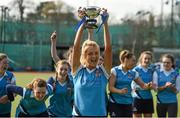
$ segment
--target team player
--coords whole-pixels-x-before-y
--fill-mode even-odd
[[[139,85],[135,84],[137,83],[133,81],[131,85],[132,85],[133,104],[133,116],[134,118],[139,117],[152,117],[152,113],[154,113],[153,99],[151,91],[152,88],[147,90],[145,90],[139,87]],[[152,65],[151,63],[152,61],[152,53],[149,51],[145,51],[141,53],[138,61],[138,65],[133,69],[138,72],[140,79],[145,83],[152,83],[153,75],[153,73],[155,70]]]
[[[10,117],[11,109],[11,103],[12,102],[8,101],[7,92],[6,94],[6,89],[5,89],[7,84],[13,84],[13,86],[16,82],[16,80],[12,72],[7,71],[8,67],[8,56],[6,54],[2,53],[0,53],[0,117]]]
[[[93,40],[89,40],[89,39],[84,41],[81,50],[81,39],[83,34],[84,28],[84,24],[81,25],[78,30],[75,37],[72,56],[72,69],[74,88],[74,98],[73,115],[76,116],[107,116],[106,103],[106,90],[108,75],[110,72],[112,60],[112,54],[111,50],[110,37],[108,27],[107,18],[103,25],[104,31],[104,62],[102,65],[98,66],[98,62],[100,54],[100,49],[98,44]],[[103,9],[103,14],[108,16],[107,10]]]
[[[124,50],[120,52],[120,65],[112,68],[109,83],[110,96],[109,97],[109,108],[110,116],[113,117],[132,117],[132,103],[133,101],[131,93],[132,89],[131,88],[131,82],[134,80],[140,87],[144,89],[148,89],[150,84],[147,84],[143,83],[139,77],[138,73],[136,71],[132,71],[132,69],[135,65],[136,60],[134,54],[128,51],[128,50]]]
[[[49,112],[51,117],[60,117],[65,116],[63,117],[68,117],[72,116],[73,97],[73,84],[70,80],[68,75],[69,63],[65,60],[61,60],[57,62],[55,67],[56,69],[56,76],[48,79],[48,83],[52,85],[54,87],[54,91],[52,96],[50,97],[49,104],[50,104],[48,108]]]
[[[178,93],[178,89],[176,88],[179,88],[180,84],[178,81],[180,81],[180,77],[178,72],[174,70],[174,62],[175,60],[173,56],[169,54],[163,54],[161,58],[162,65],[160,69],[155,72],[154,71],[153,78],[153,82],[156,86],[157,92],[157,113],[158,117],[166,117],[168,113],[168,117],[177,117],[178,107],[177,98],[176,94]]]
[[[48,109],[51,117],[71,116],[72,116],[73,95],[73,88],[72,77],[70,73],[70,64],[68,63],[71,63],[71,54],[70,52],[69,58],[66,62],[66,60],[60,60],[60,59],[57,54],[56,45],[57,35],[55,31],[51,36],[51,55],[55,63],[55,69],[56,73],[55,77],[51,77],[48,79],[48,83],[52,85],[55,89],[53,94],[49,101],[49,105]]]
[[[47,110],[45,102],[46,99],[52,94],[53,90],[52,86],[47,84],[46,81],[40,78],[37,78],[32,81],[32,82],[28,84],[26,88],[23,88],[19,86],[11,85],[10,84],[6,86],[8,98],[11,101],[15,100],[13,95],[14,93],[19,95],[22,96],[22,97],[18,106],[16,110],[16,117],[47,117],[49,116]]]

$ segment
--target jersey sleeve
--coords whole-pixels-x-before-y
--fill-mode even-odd
[[[48,95],[49,96],[53,94],[53,86],[51,84],[47,84],[47,88],[46,95]]]
[[[179,93],[180,91],[180,74],[179,74],[176,79],[176,88]]]
[[[136,70],[132,70],[136,73],[135,74],[134,80],[138,78],[140,78],[141,79],[138,72]]]
[[[6,86],[6,90],[7,94],[9,100],[12,101],[14,100],[14,94],[13,96],[14,93],[19,95],[22,96],[23,96],[23,92],[24,94],[23,89],[24,88],[14,85],[9,84]]]
[[[112,68],[111,71],[112,75],[113,73],[115,77],[117,74],[115,68]]]
[[[158,87],[158,75],[156,71],[153,73],[153,85],[155,88],[156,90]]]
[[[16,85],[16,78],[13,76],[11,80],[11,84]]]
[[[51,85],[52,87],[55,81],[53,77],[50,77],[47,81],[47,83]]]

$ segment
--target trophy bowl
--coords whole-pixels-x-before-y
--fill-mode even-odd
[[[86,22],[85,27],[91,29],[95,29],[99,27],[96,25],[97,21],[95,18],[99,16],[101,9],[101,8],[94,6],[89,6],[85,8],[85,10]]]

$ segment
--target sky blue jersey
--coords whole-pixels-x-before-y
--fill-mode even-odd
[[[59,82],[54,78],[49,78],[48,82],[52,83],[54,84],[55,82],[55,89],[52,96],[50,97],[48,109],[50,112],[52,114],[58,117],[63,116],[72,116],[72,111],[73,95],[73,83],[70,81],[69,85],[70,83],[71,85],[69,89],[68,82],[63,83],[63,84]],[[49,81],[54,81],[52,82]]]
[[[139,65],[137,66],[133,69],[139,73],[139,75],[140,79],[145,83],[147,83],[152,82],[153,78],[153,75],[154,69],[149,67],[147,68],[143,68],[143,67]],[[132,94],[134,98],[143,99],[152,99],[152,95],[151,90],[145,90],[143,89],[133,81],[131,85],[132,89],[134,89],[132,92]]]
[[[106,106],[106,94],[106,88],[108,80],[107,81],[108,76],[103,66],[101,65],[102,66],[97,66],[95,69],[91,70],[88,69],[88,68],[81,66],[79,69],[73,77],[74,87],[74,104],[75,104],[73,108],[73,115],[90,116],[105,116],[107,115]]]
[[[136,80],[137,75],[135,74],[138,74],[134,71],[130,70],[126,72],[125,73],[122,69],[122,66],[121,65],[119,66],[113,67],[111,71],[115,76],[116,77],[115,88],[119,89],[126,88],[128,89],[128,93],[124,94],[110,93],[110,98],[109,98],[111,102],[115,103],[124,104],[132,104],[133,99],[132,98],[131,91],[132,91],[131,87],[131,83],[135,78]]]
[[[171,83],[176,85],[176,81],[178,74],[179,76],[178,72],[177,72],[173,69],[168,72],[161,69],[156,71],[157,77],[157,87],[160,87],[165,85],[167,81],[168,82],[172,82]],[[175,93],[169,88],[164,89],[166,90],[158,91],[157,94],[157,102],[160,103],[175,103],[177,102],[177,98],[176,93]]]
[[[16,79],[15,78],[12,72],[6,71],[4,75],[1,77],[0,78],[0,97],[1,97],[7,94],[6,91],[6,85],[9,84],[15,84]],[[9,103],[3,104],[0,103],[0,114],[5,114],[11,112],[11,102],[7,102]]]

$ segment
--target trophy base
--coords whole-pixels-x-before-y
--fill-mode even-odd
[[[98,27],[96,24],[97,20],[93,19],[90,19],[86,21],[85,28],[92,29],[97,29]]]
[[[94,24],[92,24],[88,25],[90,24],[87,25],[86,23],[85,28],[92,29],[97,29],[98,27],[98,26]]]

